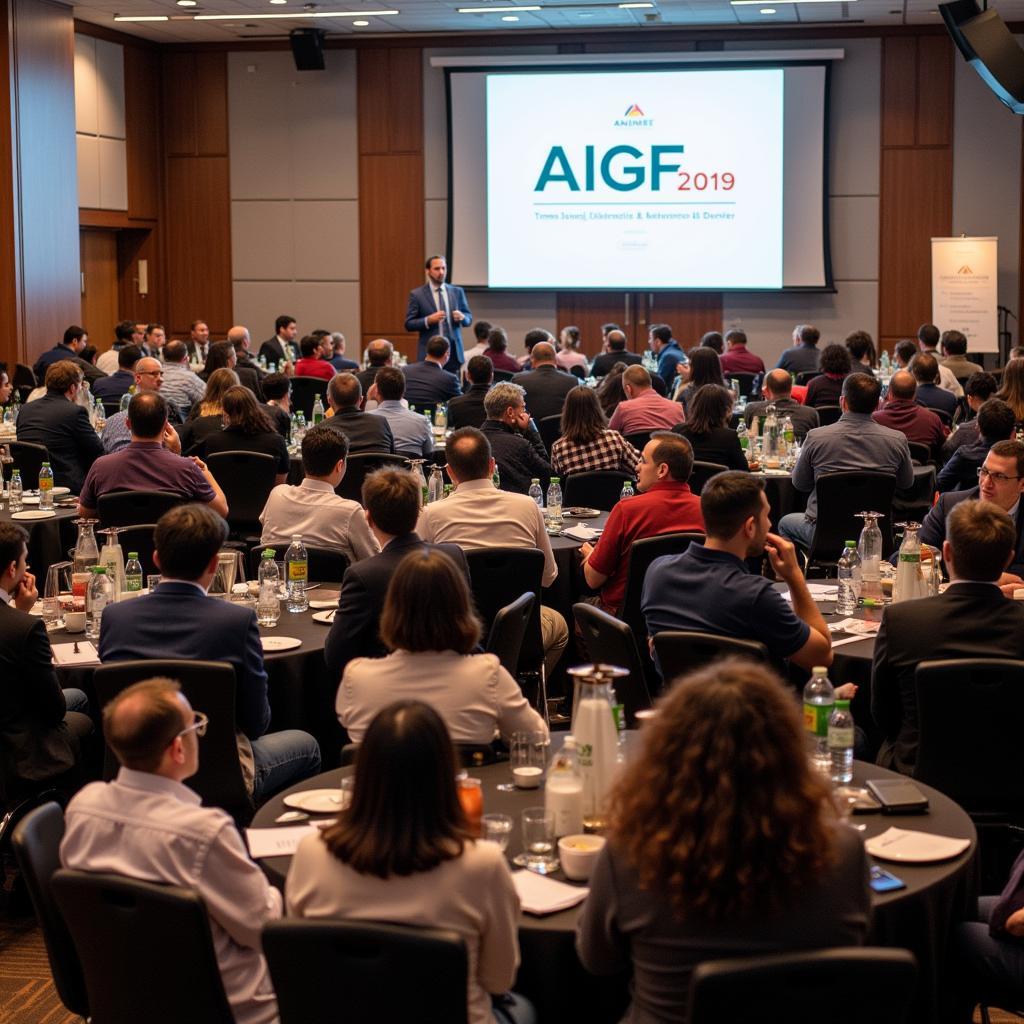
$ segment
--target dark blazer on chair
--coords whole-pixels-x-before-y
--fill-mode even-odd
[[[514,375],[511,381],[523,387],[526,392],[525,400],[527,410],[536,423],[549,416],[561,415],[566,395],[580,385],[580,380],[572,374],[558,369],[554,366],[548,364]]]
[[[916,762],[919,736],[914,672],[920,661],[956,658],[1005,658],[1024,659],[1024,606],[1006,598],[995,586],[984,583],[957,583],[939,596],[886,606],[876,639],[871,684],[871,712],[885,737],[877,762],[910,775]]]
[[[394,443],[392,431],[385,417],[352,409],[339,410],[332,416],[325,419],[322,423],[348,436],[350,454],[373,452],[394,453]]]
[[[325,643],[325,659],[331,679],[336,685],[349,661],[358,657],[384,657],[388,652],[379,637],[379,620],[388,586],[402,559],[411,552],[425,549],[442,551],[451,558],[469,579],[468,565],[463,550],[454,544],[426,544],[414,532],[393,539],[381,553],[353,564],[346,570],[339,599],[338,610]]]
[[[49,453],[55,486],[68,486],[74,495],[80,492],[85,476],[95,459],[104,454],[102,443],[89,421],[88,413],[82,406],[71,402],[61,393],[49,390],[43,397],[22,407],[17,423],[17,440],[45,445]]]
[[[595,358],[591,367],[591,372],[594,377],[606,376],[619,361],[629,365],[642,364],[642,355],[627,351],[601,353]]]
[[[184,582],[162,582],[154,593],[126,602],[109,605],[103,613],[99,650],[101,663],[158,658],[219,661],[231,664],[236,672],[236,727],[252,740],[265,734],[270,722],[270,710],[263,652],[254,611],[224,600],[208,597],[192,584]]]
[[[472,324],[472,316],[464,291],[461,287],[446,283],[444,287],[448,297],[448,307],[451,313],[458,309],[465,317],[460,323],[449,317],[444,324],[428,325],[425,319],[439,310],[433,295],[433,285],[428,282],[410,292],[405,323],[405,331],[418,333],[417,357],[420,362],[425,358],[427,341],[432,337],[442,333],[450,342],[449,363],[462,364],[464,360],[461,329]]]
[[[464,427],[474,427],[479,428],[487,418],[484,408],[484,398],[492,385],[475,384],[464,394],[451,399],[447,407],[447,424],[452,430]]]
[[[462,393],[458,377],[435,363],[425,361],[409,364],[402,368],[406,383],[405,397],[409,404],[420,408],[446,402]]]
[[[926,543],[941,550],[942,543],[946,537],[946,522],[949,515],[959,502],[966,500],[980,500],[980,488],[976,486],[967,491],[952,491],[941,494],[924,519],[919,535],[921,543]],[[1016,527],[1016,541],[1013,560],[1007,571],[1024,577],[1024,495],[1021,504],[1018,508]]]

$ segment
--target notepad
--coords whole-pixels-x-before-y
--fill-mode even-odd
[[[57,666],[66,666],[92,664],[99,664],[98,652],[95,647],[90,641],[77,641],[78,653],[75,649],[76,643],[61,643],[52,645],[53,661]]]
[[[588,542],[598,538],[602,532],[580,524],[576,524],[563,530],[561,535],[583,542]]]
[[[544,915],[568,909],[583,901],[587,896],[589,889],[566,884],[527,870],[513,872],[512,877],[523,911],[535,915]]]
[[[280,856],[290,856],[294,854],[302,840],[307,836],[318,832],[317,828],[309,823],[301,825],[279,828],[250,828],[245,831],[251,857],[256,859]]]
[[[884,832],[865,841],[865,849],[876,858],[908,863],[929,863],[949,859],[960,855],[970,847],[972,841],[912,830],[891,827]]]

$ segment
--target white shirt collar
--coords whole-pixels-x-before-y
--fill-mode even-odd
[[[327,492],[334,492],[334,488],[327,481],[316,479],[309,477],[304,477],[300,485],[304,489]]]
[[[0,601],[4,604],[11,604],[13,599],[11,594],[1,587],[0,588]]]

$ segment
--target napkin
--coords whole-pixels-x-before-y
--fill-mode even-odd
[[[246,835],[250,853],[253,859],[294,855],[301,841],[308,835],[317,834],[318,830],[314,825],[305,824],[295,826],[272,828],[246,828]]]
[[[563,530],[561,535],[584,542],[588,542],[597,539],[600,535],[601,531],[593,529],[581,524],[576,524]]]
[[[865,841],[865,848],[872,856],[882,859],[906,862],[926,863],[949,859],[960,855],[970,847],[970,839],[960,839],[913,830],[891,827],[879,835]]]
[[[544,915],[568,909],[583,901],[589,892],[588,888],[569,885],[535,873],[528,870],[513,871],[512,877],[523,911],[536,915]]]
[[[75,643],[61,643],[52,645],[53,659],[54,663],[60,666],[95,664],[99,663],[98,651],[90,641],[78,641],[79,652],[75,654]]]

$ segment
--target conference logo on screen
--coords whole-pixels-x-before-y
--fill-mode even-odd
[[[654,119],[648,118],[638,104],[634,102],[629,105],[623,115],[613,121],[613,127],[640,128],[654,127]]]

